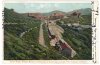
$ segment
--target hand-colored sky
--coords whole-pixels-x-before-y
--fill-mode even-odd
[[[21,13],[32,12],[48,12],[56,10],[58,10],[66,12],[71,11],[77,9],[90,8],[91,8],[91,4],[89,3],[6,3],[5,6],[6,8],[13,9],[17,12]]]

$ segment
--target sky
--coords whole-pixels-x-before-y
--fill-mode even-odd
[[[17,12],[20,13],[24,13],[33,12],[31,13],[35,12],[39,12],[43,13],[50,12],[56,10],[63,11],[64,12],[68,12],[73,10],[78,9],[91,8],[91,4],[89,3],[5,3],[4,7],[8,8],[9,9],[13,9]]]

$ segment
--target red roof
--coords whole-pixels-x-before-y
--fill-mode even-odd
[[[68,46],[64,43],[62,43],[60,44],[63,49],[68,48]]]

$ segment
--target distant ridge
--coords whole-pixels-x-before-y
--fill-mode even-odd
[[[46,16],[50,16],[51,14],[58,13],[58,14],[61,13],[65,15],[69,15],[73,13],[74,12],[78,12],[82,14],[80,15],[91,15],[91,8],[85,8],[83,9],[77,9],[72,11],[66,12],[58,10],[55,10],[47,13],[43,13],[39,12],[43,15]],[[21,13],[24,15],[28,15],[28,13]],[[35,13],[34,11],[33,13]]]
[[[91,8],[87,8],[83,9],[79,9],[68,12],[67,13],[68,15],[74,12],[80,12],[82,16],[83,15],[90,15],[91,13]]]
[[[74,12],[80,12],[82,16],[83,15],[90,15],[91,13],[91,8],[85,8],[83,9],[77,9],[72,11],[66,12],[61,11],[57,10],[52,11],[48,13],[44,13],[42,14],[48,16],[54,13],[61,13],[67,15],[69,15]]]

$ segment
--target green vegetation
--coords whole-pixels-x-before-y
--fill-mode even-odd
[[[79,17],[80,24],[87,25],[91,25],[92,18],[91,15],[82,15],[80,19]]]
[[[91,15],[82,15],[78,18],[77,16],[71,16],[67,18],[64,18],[57,22],[60,24],[62,23],[60,22],[64,22],[64,24],[71,23],[78,23],[78,22],[83,25],[91,25]]]
[[[92,48],[91,43],[91,38],[89,38],[89,37],[93,37],[91,35],[88,37],[84,34],[84,33],[88,34],[87,31],[84,31],[80,33],[68,28],[66,28],[65,33],[63,35],[64,39],[70,44],[68,45],[72,45],[70,46],[77,52],[78,56],[77,60],[78,59],[91,59],[92,57],[92,53],[91,46]],[[89,33],[91,34],[91,32]],[[73,59],[74,59],[74,58],[73,57]]]
[[[67,26],[67,23],[75,23],[76,22],[77,24],[77,21],[80,21],[80,26],[81,24],[84,25],[91,25],[91,16],[89,15],[83,15],[79,18],[77,17],[73,17],[73,16],[69,18],[63,19],[57,22],[57,24],[61,26],[64,30],[64,33],[62,34],[64,39],[68,42],[68,43],[77,53],[77,55],[73,58],[71,59],[85,59],[83,60],[88,59],[86,60],[91,59],[92,59],[92,38],[91,40],[92,36],[92,28],[85,28],[77,29],[81,27],[69,26]],[[62,20],[64,23],[64,25],[61,24]]]
[[[39,36],[39,32],[41,21],[34,18],[33,18],[26,16],[23,15],[19,13],[16,13],[13,9],[9,9],[5,8],[4,11],[4,23],[7,23],[5,24],[4,25],[4,59],[7,60],[65,60],[70,59],[68,58],[67,58],[60,53],[53,47],[51,47],[49,43],[50,43],[50,38],[49,40],[47,28],[45,24],[44,23],[43,28],[45,43],[47,47],[44,47],[40,45],[38,40]],[[56,23],[59,25],[64,29],[63,37],[68,43],[77,53],[77,54],[74,58],[69,58],[71,59],[91,59],[92,55],[91,36],[92,32],[91,34],[91,28],[82,28],[82,30],[78,30],[73,27],[69,27],[65,25],[61,25],[61,21],[65,23],[63,24],[78,22],[76,21],[80,21],[80,24],[89,24],[90,26],[91,22],[91,16],[89,15],[83,15],[79,18],[75,17],[65,18],[67,19],[62,19]],[[21,35],[24,31],[25,33],[21,38]],[[9,23],[11,24],[6,24]]]
[[[47,25],[43,24],[43,30],[45,43],[49,48],[50,46],[50,40],[48,35],[48,31],[46,26]]]
[[[48,48],[46,48],[40,45],[38,41],[39,35],[39,30],[41,22],[40,20],[36,20],[36,19],[30,17],[24,16],[21,14],[14,12],[14,10],[13,9],[9,9],[5,8],[4,10],[4,14],[5,20],[4,18],[4,23],[12,23],[10,24],[5,24],[4,27],[4,59],[7,60],[42,60],[40,59],[45,60],[59,60],[68,59],[62,55],[57,51],[53,48],[50,47],[49,49],[49,43],[49,42],[45,44],[48,46]],[[45,42],[49,41],[49,39],[47,35],[47,30],[45,29],[44,31],[45,35],[45,39],[48,40]],[[21,37],[20,38],[21,33],[23,33],[24,32],[26,33]],[[29,31],[27,30],[32,29]],[[17,24],[12,24],[15,23]],[[29,32],[25,32],[26,31],[27,31]],[[23,23],[25,24],[22,24]]]

